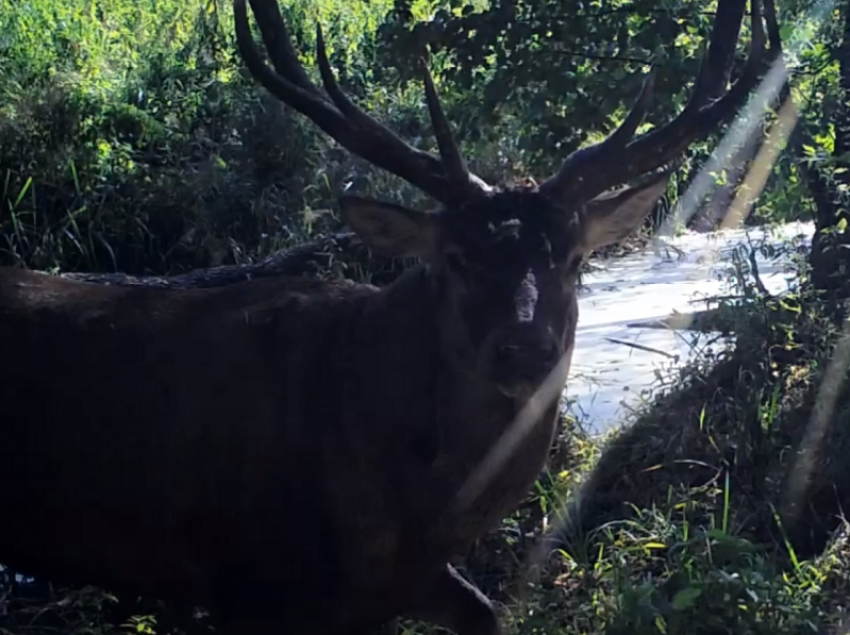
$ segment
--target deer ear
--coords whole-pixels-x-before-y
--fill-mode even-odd
[[[641,185],[629,187],[599,195],[585,204],[583,212],[583,249],[588,252],[623,239],[639,226],[652,209],[666,188],[669,177],[669,173],[663,173]]]
[[[437,241],[437,214],[413,210],[399,205],[353,196],[342,196],[340,202],[343,219],[368,246],[380,254],[391,257],[417,256],[427,260],[436,253]]]

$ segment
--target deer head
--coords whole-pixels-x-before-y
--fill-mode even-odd
[[[342,196],[341,207],[345,220],[372,249],[388,256],[419,256],[440,300],[444,349],[460,368],[484,379],[510,398],[529,393],[555,366],[563,354],[570,354],[577,316],[576,285],[579,263],[588,252],[628,236],[643,220],[666,188],[668,172],[658,171],[679,156],[696,139],[708,133],[736,110],[754,84],[765,48],[758,0],[751,2],[753,32],[750,55],[745,70],[727,93],[718,99],[728,80],[732,54],[706,56],[691,101],[674,120],[641,136],[634,137],[651,101],[653,76],[651,72],[626,120],[606,140],[570,154],[556,173],[538,185],[493,187],[469,171],[455,144],[427,67],[422,63],[426,99],[439,150],[439,157],[412,147],[353,103],[338,86],[326,54],[321,28],[317,29],[317,56],[324,92],[311,82],[299,62],[275,0],[250,0],[273,68],[262,60],[251,37],[245,0],[234,0],[236,34],[240,52],[251,74],[278,99],[302,113],[348,150],[413,184],[443,205],[427,212],[354,196]],[[727,36],[728,24],[716,25],[711,40]],[[609,189],[641,176],[642,183],[616,190]],[[739,1],[738,26],[743,15],[743,1]]]

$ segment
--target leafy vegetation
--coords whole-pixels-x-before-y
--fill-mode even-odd
[[[769,174],[750,223],[819,218],[818,227],[840,242],[820,241],[821,260],[800,258],[793,290],[783,299],[764,295],[752,271],[739,281],[751,302],[735,319],[736,345],[718,358],[699,358],[670,381],[629,427],[604,439],[591,438],[569,416],[549,467],[525,505],[465,557],[462,565],[483,590],[503,603],[509,632],[583,634],[718,633],[763,634],[843,632],[850,579],[850,541],[841,513],[850,500],[846,462],[850,395],[844,383],[824,397],[833,357],[843,350],[844,293],[813,271],[844,271],[848,158],[842,140],[850,81],[842,73],[846,4],[784,0],[778,6],[801,116]],[[294,113],[280,106],[245,75],[235,51],[230,5],[224,0],[0,0],[0,263],[48,270],[163,274],[220,264],[251,262],[312,236],[340,230],[334,199],[345,187],[410,204],[427,204],[410,186],[348,155]],[[462,148],[476,172],[494,182],[545,175],[569,152],[608,133],[623,119],[648,67],[659,69],[652,123],[678,112],[687,98],[716,3],[707,1],[525,2],[434,0],[397,1],[291,0],[284,11],[307,71],[315,75],[315,21],[321,21],[341,83],[369,111],[423,149],[434,148],[414,59],[426,53]],[[174,615],[156,601],[119,598],[97,589],[61,589],[10,578],[0,583],[0,628],[9,633],[160,633],[206,629],[203,616]],[[338,257],[333,273],[384,284],[406,265],[359,253]],[[656,226],[668,214],[715,146],[717,135],[690,149],[652,223]],[[712,227],[740,186],[746,168],[713,174],[720,185],[696,215],[695,223]],[[814,446],[809,423],[827,398],[831,405]],[[539,538],[552,524],[559,528],[550,549]],[[421,625],[401,623],[404,632],[423,633]]]

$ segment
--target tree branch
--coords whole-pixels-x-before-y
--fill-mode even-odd
[[[597,55],[583,52],[554,48],[554,52],[565,56],[574,57],[579,57],[607,62],[637,63],[644,65],[653,66],[652,62],[648,59],[625,56],[611,56]]]
[[[194,270],[186,273],[172,276],[133,276],[121,273],[83,273],[71,272],[59,274],[64,278],[93,283],[120,286],[137,286],[179,288],[202,288],[219,287],[258,278],[285,276],[297,276],[316,273],[327,263],[320,262],[360,242],[354,233],[341,233],[332,236],[320,238],[298,246],[276,252],[259,263],[239,265],[228,265]]]

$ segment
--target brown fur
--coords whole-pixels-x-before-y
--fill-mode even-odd
[[[556,425],[556,400],[471,507],[454,508],[456,493],[510,425],[522,404],[492,382],[537,381],[536,360],[549,370],[556,360],[538,357],[535,330],[524,333],[523,356],[497,362],[487,351],[513,339],[514,303],[527,304],[529,287],[519,274],[541,258],[538,237],[549,234],[557,262],[536,268],[539,297],[534,322],[556,331],[559,354],[571,354],[577,315],[574,284],[582,237],[565,212],[549,206],[550,224],[534,220],[546,206],[534,192],[509,195],[507,212],[492,201],[477,211],[437,215],[441,249],[473,255],[493,271],[450,273],[440,260],[410,270],[389,288],[293,278],[270,278],[205,289],[106,286],[13,269],[0,269],[0,399],[4,410],[0,441],[9,451],[0,466],[0,507],[11,521],[0,525],[0,562],[57,581],[82,582],[207,606],[232,632],[270,633],[283,623],[293,633],[349,633],[403,614],[434,620],[464,634],[499,632],[490,603],[446,564],[520,502],[544,464]],[[476,226],[503,214],[525,219],[519,234],[485,240]],[[363,236],[387,246],[388,235],[410,240],[407,226],[351,222]],[[396,207],[361,200],[348,213],[375,221],[375,214],[395,218]],[[638,188],[621,196],[617,205],[647,208],[648,194]]]

